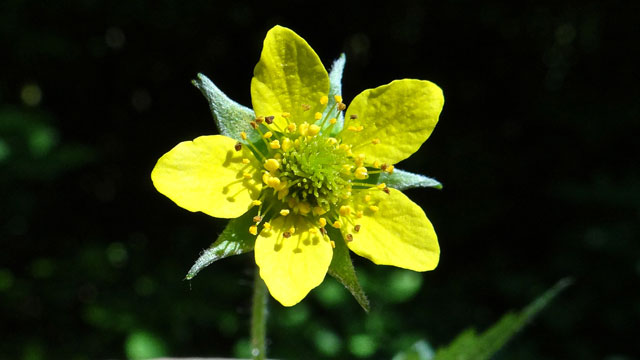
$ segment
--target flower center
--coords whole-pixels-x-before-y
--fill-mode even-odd
[[[346,109],[341,97],[336,96],[334,106],[323,114],[318,112],[304,122],[297,124],[291,121],[289,113],[282,113],[277,123],[275,116],[259,117],[250,123],[256,133],[251,136],[241,132],[242,141],[236,144],[236,150],[240,150],[246,144],[263,164],[262,179],[266,187],[262,192],[259,199],[253,201],[253,205],[258,206],[258,215],[254,217],[255,224],[250,227],[249,232],[255,236],[258,231],[258,225],[263,222],[263,229],[269,230],[271,225],[267,220],[275,216],[288,216],[291,212],[307,217],[315,230],[327,234],[324,228],[327,223],[339,229],[345,221],[352,222],[354,218],[361,218],[363,211],[359,208],[366,208],[373,212],[377,211],[377,205],[367,203],[370,196],[365,196],[365,204],[359,204],[355,209],[349,205],[352,192],[372,190],[390,192],[385,183],[377,184],[370,179],[370,175],[384,172],[393,173],[393,165],[381,164],[377,161],[366,161],[365,154],[353,154],[357,146],[341,143],[341,131],[362,131],[364,127],[345,124],[340,132],[334,129],[341,112]],[[329,99],[325,96],[320,99],[320,103],[326,106]],[[296,230],[292,228],[283,234],[290,236]],[[345,240],[350,241],[354,237],[348,233]],[[303,104],[302,108],[306,111],[311,107]],[[359,231],[360,225],[355,224],[354,231]],[[373,139],[372,144],[378,144],[381,140]],[[349,120],[355,120],[358,116],[352,115]],[[243,176],[249,179],[252,175],[247,173]],[[251,162],[247,159],[243,159],[247,165]]]

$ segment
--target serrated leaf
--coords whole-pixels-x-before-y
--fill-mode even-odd
[[[340,232],[333,228],[328,228],[328,235],[335,243],[335,248],[333,254],[332,261],[329,267],[328,273],[340,282],[349,290],[356,300],[367,313],[370,309],[368,300],[357,279],[355,271],[349,254],[349,250]]]
[[[391,360],[429,360],[433,359],[434,352],[430,344],[424,340],[419,340],[406,350],[396,354]]]
[[[256,237],[248,233],[248,229],[253,223],[253,217],[257,211],[251,211],[238,218],[230,220],[226,227],[215,242],[211,245],[209,249],[204,250],[189,271],[185,279],[189,280],[193,278],[204,268],[216,261],[230,256],[237,255],[252,251],[254,248]]]
[[[213,116],[217,126],[221,134],[237,140],[241,140],[240,133],[244,131],[248,134],[254,134],[250,125],[250,123],[255,117],[253,110],[237,103],[228,97],[208,78],[199,72],[196,79],[192,80],[192,84],[198,88],[208,101]]]
[[[413,173],[395,168],[392,174],[385,173],[381,173],[378,182],[380,183],[384,183],[389,187],[402,190],[419,187],[432,187],[438,189],[442,189],[442,184],[436,180],[423,175]]]
[[[480,334],[476,334],[475,329],[469,329],[460,334],[451,344],[444,348],[439,349],[436,353],[435,360],[479,360],[488,359],[500,349],[504,345],[555,297],[560,292],[572,283],[571,279],[563,279],[521,311],[516,313],[509,313],[505,315],[495,324],[492,327]]]
[[[344,69],[346,62],[346,56],[343,52],[333,63],[329,75],[330,84],[329,97],[328,95],[329,101],[323,115],[323,118],[336,104],[334,95],[342,95],[342,82],[341,84]],[[342,130],[344,120],[344,116],[343,112],[339,112],[338,116],[336,119],[337,121],[332,130],[332,134],[336,134]]]

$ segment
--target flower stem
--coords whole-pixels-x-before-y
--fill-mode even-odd
[[[266,329],[267,307],[267,291],[266,286],[259,274],[259,269],[256,267],[254,283],[254,288],[252,310],[251,335],[251,352],[253,360],[266,360]]]

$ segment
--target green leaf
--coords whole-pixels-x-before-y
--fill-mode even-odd
[[[447,347],[439,349],[436,353],[435,360],[465,360],[470,359],[477,360],[488,359],[500,349],[510,339],[520,330],[560,292],[572,283],[571,279],[563,279],[521,311],[514,313],[508,313],[502,317],[499,321],[486,331],[477,335],[474,329],[470,329],[466,330],[455,339]]]
[[[328,95],[329,101],[323,115],[323,118],[335,106],[336,102],[334,96],[337,95],[342,95],[342,79],[345,63],[346,65],[346,56],[343,52],[339,58],[334,61],[329,74],[330,85],[329,96]],[[337,121],[332,130],[332,134],[336,134],[342,130],[344,121],[344,113],[339,111]]]
[[[354,267],[353,267],[347,246],[340,232],[333,228],[328,228],[327,230],[330,238],[334,240],[336,246],[333,253],[332,261],[329,267],[328,273],[340,282],[349,290],[356,300],[367,313],[370,309],[368,300],[357,279]]]
[[[434,353],[432,348],[429,343],[424,340],[419,340],[406,350],[396,354],[391,360],[429,360],[433,359]]]
[[[211,245],[209,249],[204,250],[189,271],[185,279],[190,280],[196,276],[201,270],[216,261],[230,256],[237,255],[252,251],[254,247],[256,236],[250,235],[248,232],[249,227],[253,224],[253,217],[256,213],[256,209],[247,213],[238,218],[230,220],[226,227],[215,242]]]
[[[248,134],[255,134],[250,125],[250,123],[255,117],[253,110],[237,103],[228,97],[208,78],[199,72],[196,79],[192,80],[192,84],[199,89],[208,101],[213,116],[217,126],[221,134],[241,141],[240,134],[243,130]]]
[[[380,183],[384,183],[389,187],[402,190],[419,187],[432,187],[438,189],[442,189],[442,184],[436,180],[425,176],[398,169],[394,169],[393,174],[381,173],[378,182]]]

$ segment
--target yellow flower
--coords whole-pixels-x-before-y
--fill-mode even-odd
[[[267,33],[261,57],[255,69],[251,89],[254,117],[248,130],[235,134],[234,138],[222,135],[205,136],[181,143],[160,158],[151,175],[156,189],[185,209],[221,218],[237,218],[250,212],[252,220],[239,237],[255,239],[254,252],[261,276],[273,297],[285,306],[295,305],[322,282],[336,253],[344,244],[355,253],[381,265],[391,265],[416,271],[434,270],[439,260],[439,247],[434,229],[422,209],[398,190],[380,182],[384,175],[389,179],[401,172],[391,166],[415,153],[430,135],[437,122],[444,100],[441,89],[429,81],[405,79],[365,91],[355,97],[347,109],[319,58],[306,41],[287,28],[276,26]]]

